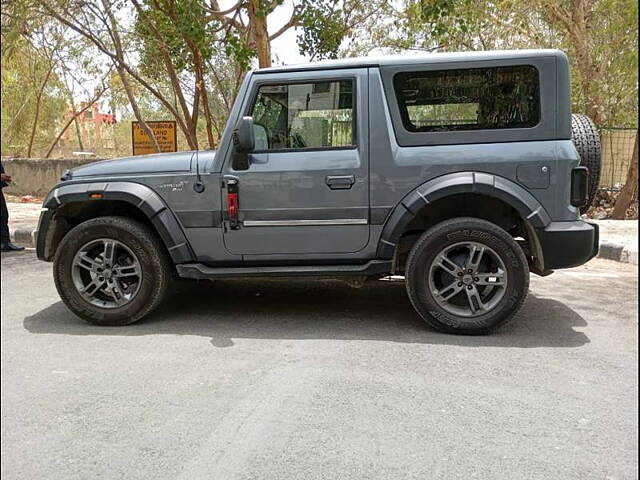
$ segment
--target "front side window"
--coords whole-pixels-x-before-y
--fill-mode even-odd
[[[254,120],[254,124],[257,150],[271,150],[317,148],[348,147],[355,145],[354,130],[354,92],[352,80],[293,84],[264,85],[259,88],[256,100],[251,114]]]
[[[492,129],[526,128],[536,126],[540,119],[540,102],[538,70],[531,66],[509,66],[484,68],[435,71],[407,72],[398,73],[394,78],[394,87],[404,127],[411,132],[432,132]]]

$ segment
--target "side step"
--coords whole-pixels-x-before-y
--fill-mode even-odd
[[[391,271],[391,261],[383,260],[373,260],[364,264],[354,265],[321,265],[299,266],[281,266],[235,267],[211,267],[200,263],[182,264],[176,266],[179,277],[194,279],[229,278],[250,277],[286,277],[307,276],[311,277],[320,276],[363,276],[387,274]]]

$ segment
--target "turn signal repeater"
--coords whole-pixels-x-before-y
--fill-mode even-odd
[[[90,199],[101,199],[103,198],[103,194],[101,193],[90,193],[89,196]]]

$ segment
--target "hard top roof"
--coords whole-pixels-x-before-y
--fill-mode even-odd
[[[283,72],[335,69],[390,66],[438,63],[461,62],[487,60],[495,60],[557,56],[566,57],[562,51],[551,49],[527,49],[525,50],[507,50],[437,53],[410,56],[406,55],[398,55],[379,57],[365,57],[351,58],[278,66],[254,70],[256,74]]]

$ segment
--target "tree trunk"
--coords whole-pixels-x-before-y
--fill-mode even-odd
[[[266,14],[263,6],[261,0],[249,0],[247,9],[248,11],[250,36],[251,42],[257,53],[259,62],[259,67],[262,68],[270,67],[272,65],[271,58],[271,53],[269,37],[267,27]]]
[[[638,187],[638,132],[636,132],[634,148],[627,175],[627,178],[625,184],[616,201],[612,215],[612,218],[618,220],[624,220],[626,215],[627,210],[633,200]]]
[[[212,120],[208,97],[200,53],[196,46],[189,42],[190,47],[193,55],[196,75],[196,89],[202,99],[203,109],[205,117],[207,135],[210,150],[215,148],[215,143],[212,126]]]
[[[36,103],[34,115],[34,119],[31,132],[27,150],[27,158],[31,158],[32,149],[36,130],[39,119],[40,103],[41,99],[40,95],[36,95]]]
[[[31,158],[32,149],[39,119],[40,110],[41,104],[41,99],[45,88],[47,84],[53,70],[54,65],[51,64],[43,81],[39,89],[36,93],[36,104],[35,108],[34,119],[30,136],[27,152],[27,158]]]
[[[84,151],[84,148],[82,140],[82,135],[79,124],[77,116],[74,116],[74,121],[77,139],[78,141],[78,146],[80,151]],[[75,115],[75,110],[74,113]]]
[[[78,119],[79,113],[76,112],[75,107],[74,99],[71,91],[67,86],[66,92],[72,108],[72,116],[75,127],[78,145],[80,151],[84,151],[84,148],[82,140],[82,136]],[[65,128],[59,137],[55,140],[53,145],[55,145],[66,129]],[[49,155],[53,147],[49,151]],[[47,156],[44,158],[48,158],[48,154]]]
[[[116,68],[121,79],[125,91],[135,116],[142,129],[150,138],[157,152],[160,152],[160,148],[153,132],[144,120],[133,93],[126,71],[118,64]]]

